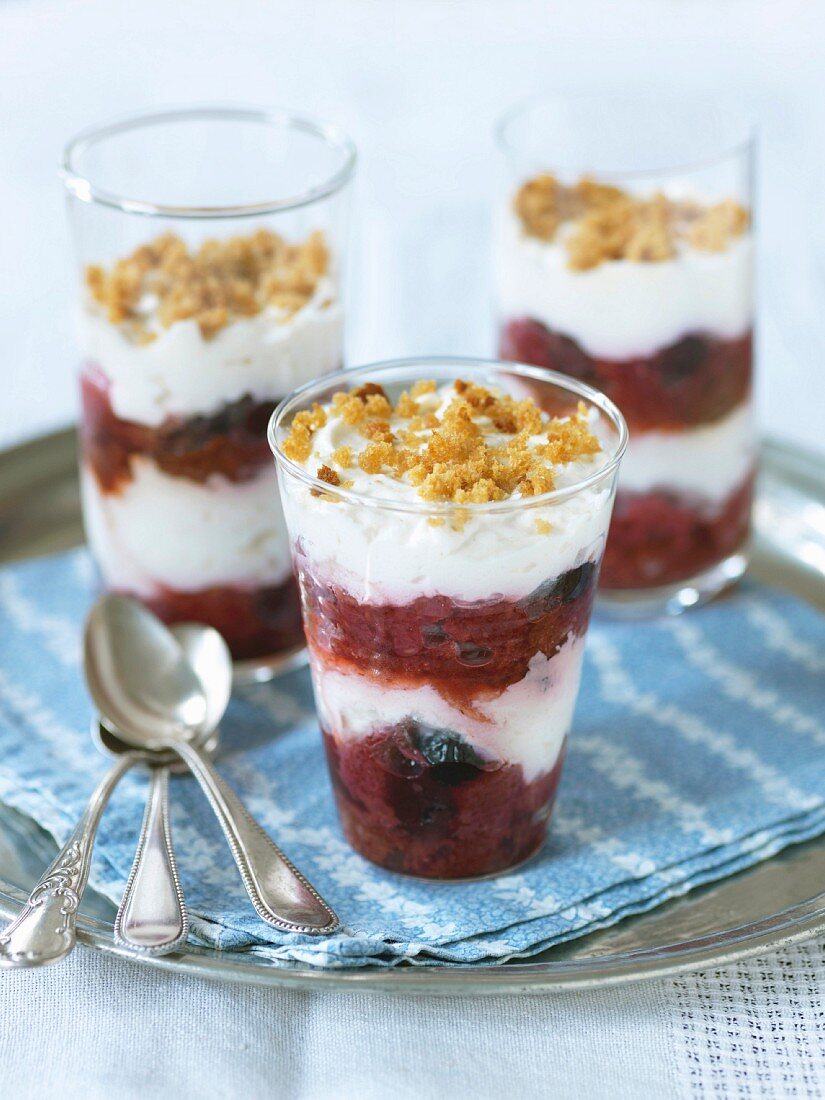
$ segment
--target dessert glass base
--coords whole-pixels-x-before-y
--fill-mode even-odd
[[[749,563],[749,548],[746,546],[692,578],[654,588],[638,589],[598,589],[595,614],[614,619],[628,621],[678,615],[690,609],[707,603],[740,580],[745,573]]]

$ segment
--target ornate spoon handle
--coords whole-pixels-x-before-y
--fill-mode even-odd
[[[76,942],[76,915],[88,877],[95,836],[102,813],[114,788],[124,773],[139,760],[136,755],[128,754],[120,758],[100,782],[68,840],[31,893],[22,911],[0,934],[0,966],[21,968],[32,967],[57,962],[71,952]]]
[[[150,790],[133,865],[114,925],[115,941],[146,955],[158,955],[172,952],[185,940],[188,932],[188,916],[178,876],[172,843],[168,809],[168,768],[161,766],[152,769]]]
[[[310,934],[329,934],[337,929],[339,922],[335,913],[262,829],[200,751],[188,743],[178,742],[173,746],[187,764],[208,797],[225,835],[251,901],[261,919],[280,930]]]

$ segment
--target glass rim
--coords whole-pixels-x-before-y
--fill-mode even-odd
[[[517,362],[469,357],[428,355],[381,361],[356,368],[342,370],[314,379],[293,391],[272,411],[267,430],[267,439],[277,466],[311,488],[351,503],[378,509],[420,515],[449,515],[460,509],[474,515],[507,513],[565,500],[613,475],[625,451],[629,435],[625,420],[618,408],[607,396],[590,386],[557,372]],[[454,371],[457,378],[481,370],[496,370],[551,384],[590,402],[606,416],[618,433],[617,444],[608,461],[596,471],[570,485],[534,496],[500,501],[458,503],[449,501],[414,501],[404,502],[331,485],[307,471],[283,452],[278,437],[286,417],[297,410],[298,405],[339,382],[348,384],[368,374],[373,381],[378,374],[387,380],[402,381],[413,370],[426,372],[431,366],[437,378],[439,367]]]
[[[283,108],[246,105],[201,104],[166,108],[128,114],[85,128],[70,139],[64,148],[60,162],[59,175],[68,192],[82,202],[98,204],[128,213],[152,217],[184,219],[213,219],[257,216],[300,208],[336,193],[352,178],[357,160],[357,149],[350,137],[337,126]],[[254,122],[309,133],[344,154],[343,163],[323,181],[293,195],[255,203],[209,206],[193,206],[159,203],[125,195],[97,186],[90,175],[78,170],[77,158],[93,145],[124,132],[171,122],[209,119]]]
[[[695,171],[710,167],[740,154],[752,153],[757,139],[758,129],[754,117],[742,107],[723,103],[721,109],[732,118],[735,112],[741,116],[741,122],[736,128],[741,132],[741,136],[729,142],[725,142],[705,155],[635,168],[613,170],[592,166],[589,170],[595,175],[617,180],[643,179],[669,172]],[[563,106],[576,103],[591,102],[614,103],[623,99],[628,102],[642,93],[616,92],[606,90],[601,92],[583,91],[576,93],[537,93],[516,101],[498,118],[493,127],[493,138],[500,151],[514,163],[528,159],[509,139],[508,130],[512,124],[530,110],[543,106]],[[709,96],[690,94],[681,95],[665,90],[654,94],[657,101],[720,108],[718,103]],[[532,170],[587,171],[581,166],[559,160],[553,163],[533,164]],[[645,91],[645,97],[650,98],[652,93]]]

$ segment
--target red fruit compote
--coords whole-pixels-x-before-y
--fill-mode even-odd
[[[270,429],[299,584],[316,699],[335,794],[345,834],[356,851],[389,870],[442,880],[498,873],[534,855],[545,839],[578,690],[582,651],[596,586],[626,429],[611,403],[587,387],[551,383],[537,370],[465,361],[425,360],[347,372],[320,386],[306,387],[280,409]],[[537,392],[558,415],[541,411],[529,392]]]
[[[675,610],[683,595],[686,606],[712,594],[744,571],[755,463],[755,445],[751,403],[752,347],[752,235],[748,210],[734,198],[705,199],[681,178],[640,184],[633,191],[583,177],[569,184],[546,172],[523,181],[508,195],[498,218],[494,262],[499,318],[499,354],[505,359],[535,364],[586,382],[609,396],[623,412],[630,432],[601,577],[602,594],[616,610]]]

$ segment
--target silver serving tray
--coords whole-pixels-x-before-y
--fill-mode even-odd
[[[728,963],[825,933],[825,837],[792,847],[754,867],[606,929],[555,947],[529,959],[491,966],[460,965],[318,970],[268,961],[254,954],[189,947],[185,953],[156,958],[137,956],[113,942],[114,907],[109,900],[88,889],[78,917],[78,936],[85,945],[149,965],[219,979],[282,986],[436,994],[535,993],[610,985]],[[767,442],[759,485],[753,575],[793,592],[825,611],[825,459],[777,442]],[[71,548],[82,541],[73,431],[61,431],[0,454],[0,563]],[[57,848],[38,826],[14,811],[0,808],[0,916],[10,918],[24,901],[33,883]]]

